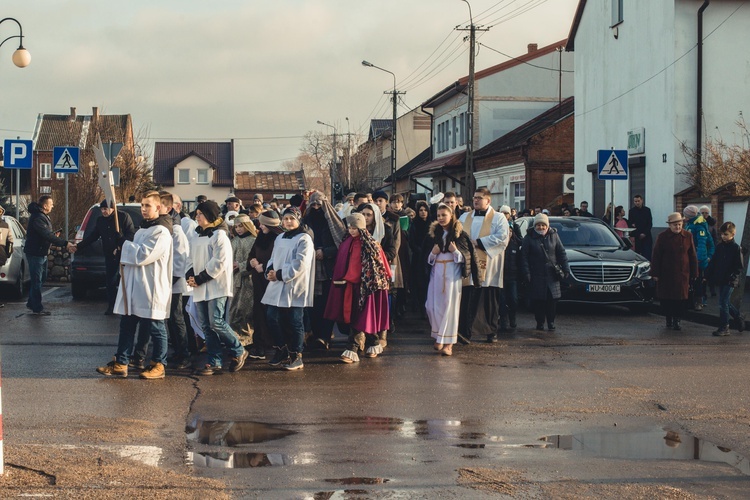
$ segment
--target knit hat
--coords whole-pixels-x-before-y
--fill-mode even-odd
[[[709,213],[710,215],[711,210],[709,206],[707,205],[702,205],[704,206],[700,206],[699,209],[699,210],[702,214],[704,211]]]
[[[387,201],[389,198],[387,194],[384,191],[381,190],[373,192],[372,197],[373,201],[383,198]]]
[[[229,226],[233,226],[235,218],[239,215],[239,212],[232,210],[231,211],[227,211],[227,212],[224,217],[225,220]]]
[[[299,194],[295,194],[290,198],[290,202],[289,202],[291,206],[300,207],[303,201],[304,201],[303,197]]]
[[[299,221],[301,220],[301,213],[298,207],[292,206],[290,206],[284,210],[282,214],[282,218],[288,215],[292,216]]]
[[[364,216],[360,213],[355,213],[346,217],[346,221],[349,227],[352,227],[363,230],[366,228],[366,221]]]
[[[547,215],[543,213],[536,215],[534,219],[534,225],[539,224],[537,223],[542,223],[548,226],[549,226],[549,219]]]
[[[278,215],[275,211],[271,210],[267,210],[260,215],[258,219],[260,223],[268,227],[278,227],[280,224],[280,220]]]
[[[685,217],[689,219],[697,216],[698,214],[698,208],[694,205],[688,205],[683,209],[683,213]]]
[[[251,220],[249,216],[245,214],[240,214],[235,217],[233,221],[235,225],[246,224],[250,224]]]
[[[511,210],[509,206],[507,205],[502,205],[499,210],[499,212],[504,213],[510,214],[511,212]]]
[[[109,208],[107,199],[105,198],[100,204],[100,208]]]
[[[259,193],[256,193],[253,198],[254,201],[257,200],[261,202],[262,204],[263,200],[263,195]]]
[[[201,212],[209,223],[215,222],[221,215],[221,210],[219,206],[215,201],[211,200],[207,200],[197,205],[196,210]]]

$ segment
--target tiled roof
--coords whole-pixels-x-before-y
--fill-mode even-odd
[[[373,140],[380,137],[383,133],[392,129],[393,119],[372,119],[371,122],[368,140]]]
[[[191,156],[196,156],[204,160],[214,169],[212,186],[223,187],[233,187],[233,174],[234,170],[233,155],[233,142],[156,142],[154,149],[154,169],[153,173],[155,182],[164,186],[174,186],[174,176],[173,169],[181,162]]]
[[[457,153],[436,159],[422,164],[414,168],[410,173],[410,178],[429,175],[448,167],[463,167],[466,154],[466,150],[464,150]]]
[[[71,145],[84,146],[91,144],[95,139],[95,134],[89,133],[92,129],[92,115],[79,115],[72,119],[69,115],[41,114],[40,119],[40,124],[34,147],[36,151],[52,151],[55,146]],[[99,115],[96,130],[99,131],[103,142],[111,140],[115,142],[126,142],[126,135],[129,129],[128,125],[131,115]],[[80,145],[82,133],[86,135],[86,145]]]
[[[265,191],[294,192],[306,190],[304,172],[301,170],[296,172],[284,171],[259,171],[251,172],[245,171],[236,173],[236,191],[247,190],[252,192]]]
[[[475,158],[477,159],[489,156],[523,145],[529,139],[562,120],[570,116],[574,113],[574,97],[569,97],[557,105],[542,113],[531,120],[488,144],[475,152]]]

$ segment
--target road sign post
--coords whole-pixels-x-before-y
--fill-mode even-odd
[[[22,140],[18,137],[16,140],[6,139],[4,142],[4,148],[3,152],[4,160],[4,168],[16,169],[16,220],[20,219],[20,170],[31,170],[32,166],[32,158],[33,144],[31,140]]]
[[[79,167],[80,150],[78,147],[66,146],[58,146],[53,148],[53,171],[56,173],[61,173],[65,174],[78,173]],[[68,175],[65,175],[64,183],[65,189],[65,223],[64,227],[66,240],[69,236],[69,182]]]
[[[611,198],[610,225],[614,228],[616,215],[614,214],[615,180],[628,180],[628,154],[627,150],[615,150],[612,148],[609,150],[597,150],[598,180],[611,180]]]

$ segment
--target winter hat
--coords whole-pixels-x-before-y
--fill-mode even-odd
[[[381,190],[373,192],[372,197],[373,201],[374,201],[381,198],[386,200],[386,202],[389,198],[387,194],[384,191]]]
[[[240,214],[235,217],[233,221],[235,225],[247,224],[251,224],[251,220],[249,216],[245,214]]]
[[[547,215],[543,213],[536,215],[534,219],[534,225],[538,224],[539,223],[543,223],[548,226],[549,226],[549,219]]]
[[[241,204],[242,203],[240,199],[238,197],[234,196],[230,196],[225,200],[225,204],[226,203],[232,202]]]
[[[310,195],[308,203],[311,204],[316,203],[320,203],[322,206],[322,202],[327,200],[327,198],[324,193],[317,191]]]
[[[542,214],[549,215],[550,213],[548,209],[543,209],[542,212]]]
[[[100,208],[109,208],[107,199],[105,198],[100,204]]]
[[[698,208],[694,205],[688,205],[688,206],[684,208],[683,213],[685,217],[689,219],[697,216],[698,214]]]
[[[509,214],[511,213],[511,210],[509,206],[507,205],[502,205],[499,210],[499,212]]]
[[[352,227],[363,230],[366,229],[366,223],[364,215],[360,213],[355,213],[346,217],[346,221],[349,227]]]
[[[682,221],[684,220],[682,216],[679,212],[674,212],[670,214],[669,215],[666,222],[669,224]]]
[[[263,195],[259,193],[258,193],[254,195],[253,199],[254,201],[257,200],[261,202],[262,204],[263,200]]]
[[[207,200],[197,205],[196,210],[201,212],[209,223],[215,222],[221,215],[221,210],[219,206],[215,201],[211,200]]]
[[[290,206],[284,210],[282,214],[282,218],[285,216],[290,215],[292,216],[299,221],[301,220],[301,213],[298,207],[292,206]]]
[[[702,205],[704,206],[699,207],[699,210],[702,214],[704,211],[709,213],[710,216],[711,211],[710,207],[706,205]]]
[[[280,220],[278,214],[272,210],[268,210],[264,212],[259,216],[259,222],[265,226],[270,227],[278,227],[280,224]]]
[[[228,225],[230,226],[234,225],[234,221],[235,219],[239,214],[239,212],[232,210],[231,211],[227,211],[227,212],[224,217]]]
[[[303,197],[299,194],[295,194],[290,198],[290,202],[289,202],[291,206],[300,207],[303,201]]]

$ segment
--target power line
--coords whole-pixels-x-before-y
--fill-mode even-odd
[[[491,47],[481,43],[477,43],[479,45],[504,56],[522,63],[536,68],[541,69],[557,72],[561,71],[564,73],[574,73],[574,70],[562,70],[554,68],[550,68],[537,65],[524,61],[519,58],[511,56]]]
[[[186,137],[178,138],[165,138],[161,137],[149,138],[149,140],[157,140],[190,141],[216,141],[233,140],[237,141],[242,140],[269,140],[292,139],[300,139],[306,137],[303,135],[301,136],[278,136],[256,137],[232,137],[210,138],[184,138]]]
[[[485,22],[492,27],[498,25],[513,19],[547,2],[549,0],[531,0],[525,4],[520,6],[513,10],[495,19]]]
[[[288,161],[296,159],[298,157],[293,157],[289,158],[286,158],[270,160],[251,162],[235,163],[235,166],[240,165],[250,165],[268,163],[279,162],[284,161]]]

